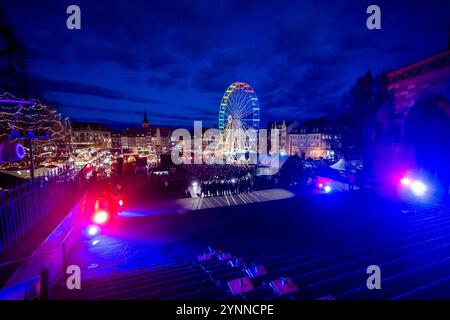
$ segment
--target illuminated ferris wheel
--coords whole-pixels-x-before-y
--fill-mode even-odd
[[[219,111],[219,129],[222,134],[223,141],[222,148],[224,154],[227,159],[237,163],[246,161],[244,154],[249,154],[249,152],[256,152],[255,148],[256,134],[259,129],[260,115],[260,110],[259,103],[254,90],[249,84],[241,82],[235,82],[228,87],[222,99]]]
[[[249,84],[241,82],[235,82],[228,87],[221,101],[219,113],[219,129],[222,133],[227,127],[231,127],[235,129],[246,131],[251,130],[259,130],[260,114],[260,109],[258,100],[255,92]]]

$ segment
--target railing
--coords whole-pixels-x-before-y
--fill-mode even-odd
[[[0,273],[3,269],[13,265],[19,265],[14,274],[7,282],[5,287],[0,290],[0,300],[10,300],[47,299],[51,298],[50,287],[56,283],[61,275],[65,273],[68,264],[66,259],[74,249],[81,244],[82,230],[85,225],[84,217],[93,209],[93,202],[92,198],[88,196],[88,192],[86,192],[67,215],[31,256],[6,262],[0,263]]]
[[[0,190],[0,255],[9,249],[21,239],[35,226],[44,220],[44,218],[54,211],[66,201],[69,195],[78,189],[78,184],[74,170],[65,170],[61,169],[52,175],[37,177],[34,181],[26,179],[23,183],[17,184],[5,190]]]

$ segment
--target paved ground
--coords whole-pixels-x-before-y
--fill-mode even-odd
[[[96,241],[83,244],[71,258],[71,263],[78,263],[83,269],[82,291],[69,291],[64,286],[64,278],[54,286],[53,297],[57,299],[278,299],[316,299],[330,295],[338,299],[450,299],[450,208],[448,204],[432,205],[407,205],[382,199],[370,192],[359,192],[323,195],[306,198],[298,197],[206,209],[180,215],[159,215],[136,217],[124,216],[113,222]],[[242,267],[234,268],[215,257],[205,262],[197,262],[196,257],[207,250],[208,245],[221,249],[245,260],[245,265],[262,264],[268,272],[265,276],[252,279],[254,290],[238,295],[231,295],[227,281],[245,276]],[[290,277],[299,289],[291,294],[276,296],[269,283],[281,277]],[[380,266],[382,274],[382,290],[368,290],[366,286],[366,267],[374,264]]]

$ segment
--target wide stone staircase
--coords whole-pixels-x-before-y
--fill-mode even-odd
[[[409,217],[402,227],[401,236],[392,241],[334,251],[331,245],[328,251],[317,252],[303,250],[301,246],[294,246],[268,250],[243,247],[239,254],[209,247],[189,261],[182,260],[164,264],[143,266],[132,268],[125,264],[104,276],[83,279],[81,290],[68,290],[63,278],[51,288],[51,299],[203,299],[224,300],[229,299],[250,300],[293,299],[305,300],[328,299],[450,299],[450,209],[446,206],[431,206],[405,213]],[[369,265],[378,265],[381,270],[381,290],[369,290],[366,284],[367,278],[371,275],[366,272]]]

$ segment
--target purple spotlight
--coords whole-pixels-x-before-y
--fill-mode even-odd
[[[19,143],[17,143],[16,146],[16,154],[19,159],[23,159],[25,155],[25,150],[23,146]]]
[[[10,162],[19,161],[23,159],[25,155],[25,151],[23,146],[20,143],[16,142],[6,142],[8,143],[4,143],[0,144],[0,163],[3,162]]]

